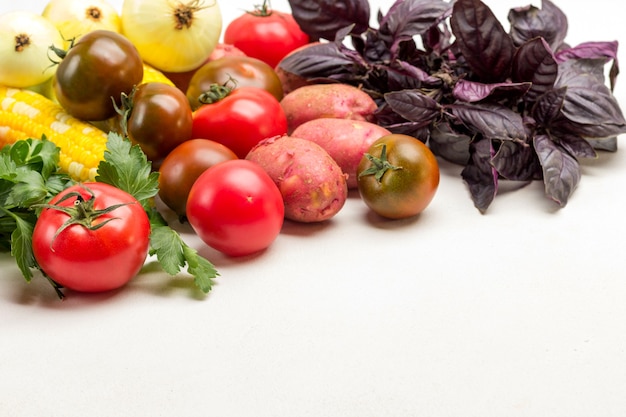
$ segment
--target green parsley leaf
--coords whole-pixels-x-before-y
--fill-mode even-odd
[[[15,229],[11,236],[11,255],[14,257],[19,268],[27,282],[30,282],[33,276],[31,269],[37,267],[37,263],[34,256],[32,248],[32,240],[35,218],[24,219],[17,215],[11,214],[15,221]]]
[[[9,250],[26,281],[30,282],[33,276],[32,269],[39,269],[32,250],[32,235],[37,218],[37,213],[33,206],[46,202],[60,191],[68,186],[72,181],[68,176],[59,172],[60,148],[44,138],[40,139],[29,139],[18,141],[11,145],[3,147],[0,153],[0,249]]]
[[[206,259],[198,255],[197,251],[185,244],[183,247],[184,254],[188,267],[188,271],[194,278],[195,285],[201,289],[204,293],[208,293],[212,288],[214,278],[219,275],[213,264]]]
[[[186,264],[187,266],[187,272],[193,276],[195,285],[202,291],[206,293],[210,292],[214,283],[213,278],[219,275],[213,264],[204,258],[198,255],[197,251],[186,244],[182,239],[179,234],[169,227],[160,225],[157,225],[153,227],[150,239],[151,241],[151,254],[155,255],[165,272],[173,276],[179,273]]]
[[[138,145],[134,145],[127,139],[115,132],[110,132],[108,135],[107,148],[104,154],[104,160],[98,165],[98,174],[96,181],[107,183],[125,191],[132,195],[146,207],[146,201],[158,194],[158,172],[152,172],[152,166],[147,160],[146,156]]]
[[[32,171],[39,173],[45,180],[59,171],[60,150],[54,143],[48,140],[43,136],[41,140],[29,138],[29,139],[18,141],[10,146],[3,148],[2,153],[7,155],[16,165],[25,167]]]

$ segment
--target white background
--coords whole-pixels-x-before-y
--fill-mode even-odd
[[[540,182],[518,190],[502,191],[484,216],[474,208],[457,166],[441,163],[441,187],[429,208],[415,220],[384,223],[371,216],[355,194],[334,220],[316,226],[287,223],[273,246],[262,255],[233,261],[205,247],[189,232],[184,237],[215,264],[222,275],[210,295],[202,297],[185,276],[172,281],[151,263],[122,291],[99,295],[71,294],[61,303],[42,278],[26,284],[8,254],[0,254],[0,416],[38,416],[403,417],[516,417],[520,416],[617,417],[626,416],[626,259],[623,242],[626,234],[626,155],[623,150],[583,163],[583,180],[566,208],[558,209],[544,197]],[[622,14],[613,0],[557,2],[570,18],[569,42],[626,39]],[[220,2],[226,23],[256,2],[231,0]],[[496,0],[488,2],[505,26],[508,9],[526,2]],[[1,2],[0,11],[23,8],[41,11],[44,0],[25,2]],[[615,95],[626,105],[625,80],[619,79]],[[288,10],[286,1],[274,0],[274,9]]]

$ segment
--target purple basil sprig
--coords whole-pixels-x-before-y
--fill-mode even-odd
[[[563,208],[581,179],[580,159],[597,157],[597,150],[617,151],[617,135],[626,133],[626,120],[612,92],[618,73],[617,42],[588,42],[572,47],[565,42],[568,25],[567,16],[550,0],[543,0],[541,9],[531,6],[511,9],[508,15],[510,28],[507,32],[488,6],[480,0],[457,0],[451,3],[440,0],[397,0],[386,13],[378,12],[378,28],[370,26],[370,7],[367,0],[289,0],[294,17],[311,39],[323,41],[291,55],[280,63],[281,69],[309,80],[345,83],[361,87],[378,102],[377,122],[394,132],[412,135],[427,143],[439,157],[463,165],[462,176],[468,187],[475,206],[484,213],[497,195],[499,181],[544,181],[546,195]],[[604,69],[611,64],[607,85]]]

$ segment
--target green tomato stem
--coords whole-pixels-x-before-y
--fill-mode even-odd
[[[364,156],[373,164],[370,167],[364,170],[359,174],[359,178],[368,175],[374,175],[374,176],[378,183],[382,182],[382,178],[388,170],[399,170],[403,168],[401,167],[392,165],[387,159],[386,144],[382,144],[381,154],[379,158],[367,152]]]

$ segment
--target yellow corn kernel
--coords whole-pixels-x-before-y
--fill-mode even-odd
[[[143,76],[142,83],[153,82],[159,82],[174,86],[174,83],[162,73],[162,72],[148,64],[144,63],[143,68]]]
[[[28,138],[40,139],[43,135],[60,148],[60,164],[61,170],[67,173],[74,179],[78,181],[92,181],[96,178],[98,164],[103,159],[107,141],[107,134],[88,123],[77,119],[67,114],[61,106],[40,94],[28,90],[11,88],[0,86],[0,147]]]

